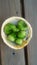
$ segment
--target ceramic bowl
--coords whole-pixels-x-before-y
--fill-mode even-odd
[[[6,19],[3,23],[1,27],[1,36],[3,40],[6,45],[13,49],[17,49],[16,50],[24,48],[27,44],[28,46],[28,44],[30,41],[32,37],[32,28],[28,21],[25,19],[21,17],[11,17],[7,19]],[[19,21],[17,20],[21,20],[20,19],[24,21],[25,23],[26,21],[26,23],[29,27],[29,35],[30,35],[27,41],[23,41],[22,45],[21,46],[19,45],[15,45],[17,44],[13,45],[15,44],[10,42],[6,39],[6,36],[4,32],[4,26],[8,23],[14,23],[15,24]]]

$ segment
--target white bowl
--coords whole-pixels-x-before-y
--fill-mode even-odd
[[[9,46],[10,48],[18,50],[16,49],[20,49],[26,46],[26,44],[27,46],[30,41],[32,37],[32,28],[28,21],[21,17],[11,17],[7,19],[3,22],[1,29],[1,36],[5,44]],[[23,41],[23,43],[20,47],[20,45],[16,46],[18,45],[13,45],[13,43],[12,43],[8,41],[7,42],[6,36],[4,32],[4,27],[7,23],[11,23],[11,22],[15,24],[17,23],[19,19],[20,19],[26,22],[29,27],[30,32],[30,36],[28,40],[27,41]]]

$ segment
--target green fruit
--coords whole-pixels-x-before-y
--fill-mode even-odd
[[[18,26],[19,24],[23,25],[24,23],[24,21],[23,20],[19,20],[18,22]]]
[[[19,29],[20,30],[26,30],[28,27],[26,23],[22,20],[19,20],[17,26]]]
[[[7,35],[11,33],[12,25],[13,24],[9,23],[5,25],[4,30],[5,34],[7,34]]]
[[[25,27],[21,25],[18,27],[21,31],[26,30],[27,30],[27,27]]]
[[[23,20],[19,20],[19,22],[17,22],[25,27],[27,27],[27,25]]]
[[[14,25],[15,24],[9,23],[5,25],[4,30],[5,34],[7,35],[11,34],[12,30],[14,32],[18,32],[20,30]]]
[[[15,41],[17,45],[21,45],[22,43],[22,39],[16,39],[16,41]]]
[[[12,25],[12,31],[15,32],[16,32],[16,26],[14,25]]]
[[[17,34],[18,38],[21,38],[22,39],[26,37],[26,32],[25,31],[22,31],[18,32],[18,36]]]
[[[18,32],[20,30],[16,27],[17,26],[13,24],[12,27],[12,31],[14,32]]]
[[[16,37],[17,36],[13,33],[7,36],[9,37],[7,39],[10,41],[15,41]]]

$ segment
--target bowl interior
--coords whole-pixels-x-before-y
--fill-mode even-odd
[[[1,30],[1,34],[2,38],[6,45],[7,45],[11,48],[16,49],[20,49],[27,45],[29,42],[32,36],[32,29],[30,24],[24,19],[20,17],[10,17],[12,18],[8,18],[7,21],[6,19],[2,25]],[[7,37],[4,32],[4,26],[8,23],[12,23],[16,25],[19,19],[20,19],[26,22],[29,27],[30,35],[29,39],[27,41],[23,41],[22,45],[20,46],[21,45],[16,45],[16,44],[7,40]]]

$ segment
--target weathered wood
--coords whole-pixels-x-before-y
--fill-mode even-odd
[[[28,47],[27,51],[28,49],[28,57],[29,65],[37,65],[37,0],[24,0],[25,12],[25,17],[29,22],[32,26],[33,30],[33,35],[32,39],[29,44]]]
[[[25,65],[25,58],[24,58],[24,49],[22,49],[17,51],[10,48],[3,43],[2,39],[0,39],[1,40],[1,61],[2,61],[2,65]],[[20,0],[0,0],[0,26],[6,18],[11,17],[11,16],[21,16]],[[15,54],[14,53],[15,53]],[[14,54],[14,55],[13,55]]]
[[[19,65],[25,65],[24,62],[24,51],[23,53],[24,50],[23,49],[21,50],[16,51],[12,49],[11,49],[4,44],[2,44],[2,49],[1,47],[2,52],[1,57],[2,55],[2,65],[16,65],[14,64]],[[15,53],[14,55],[12,54]]]

